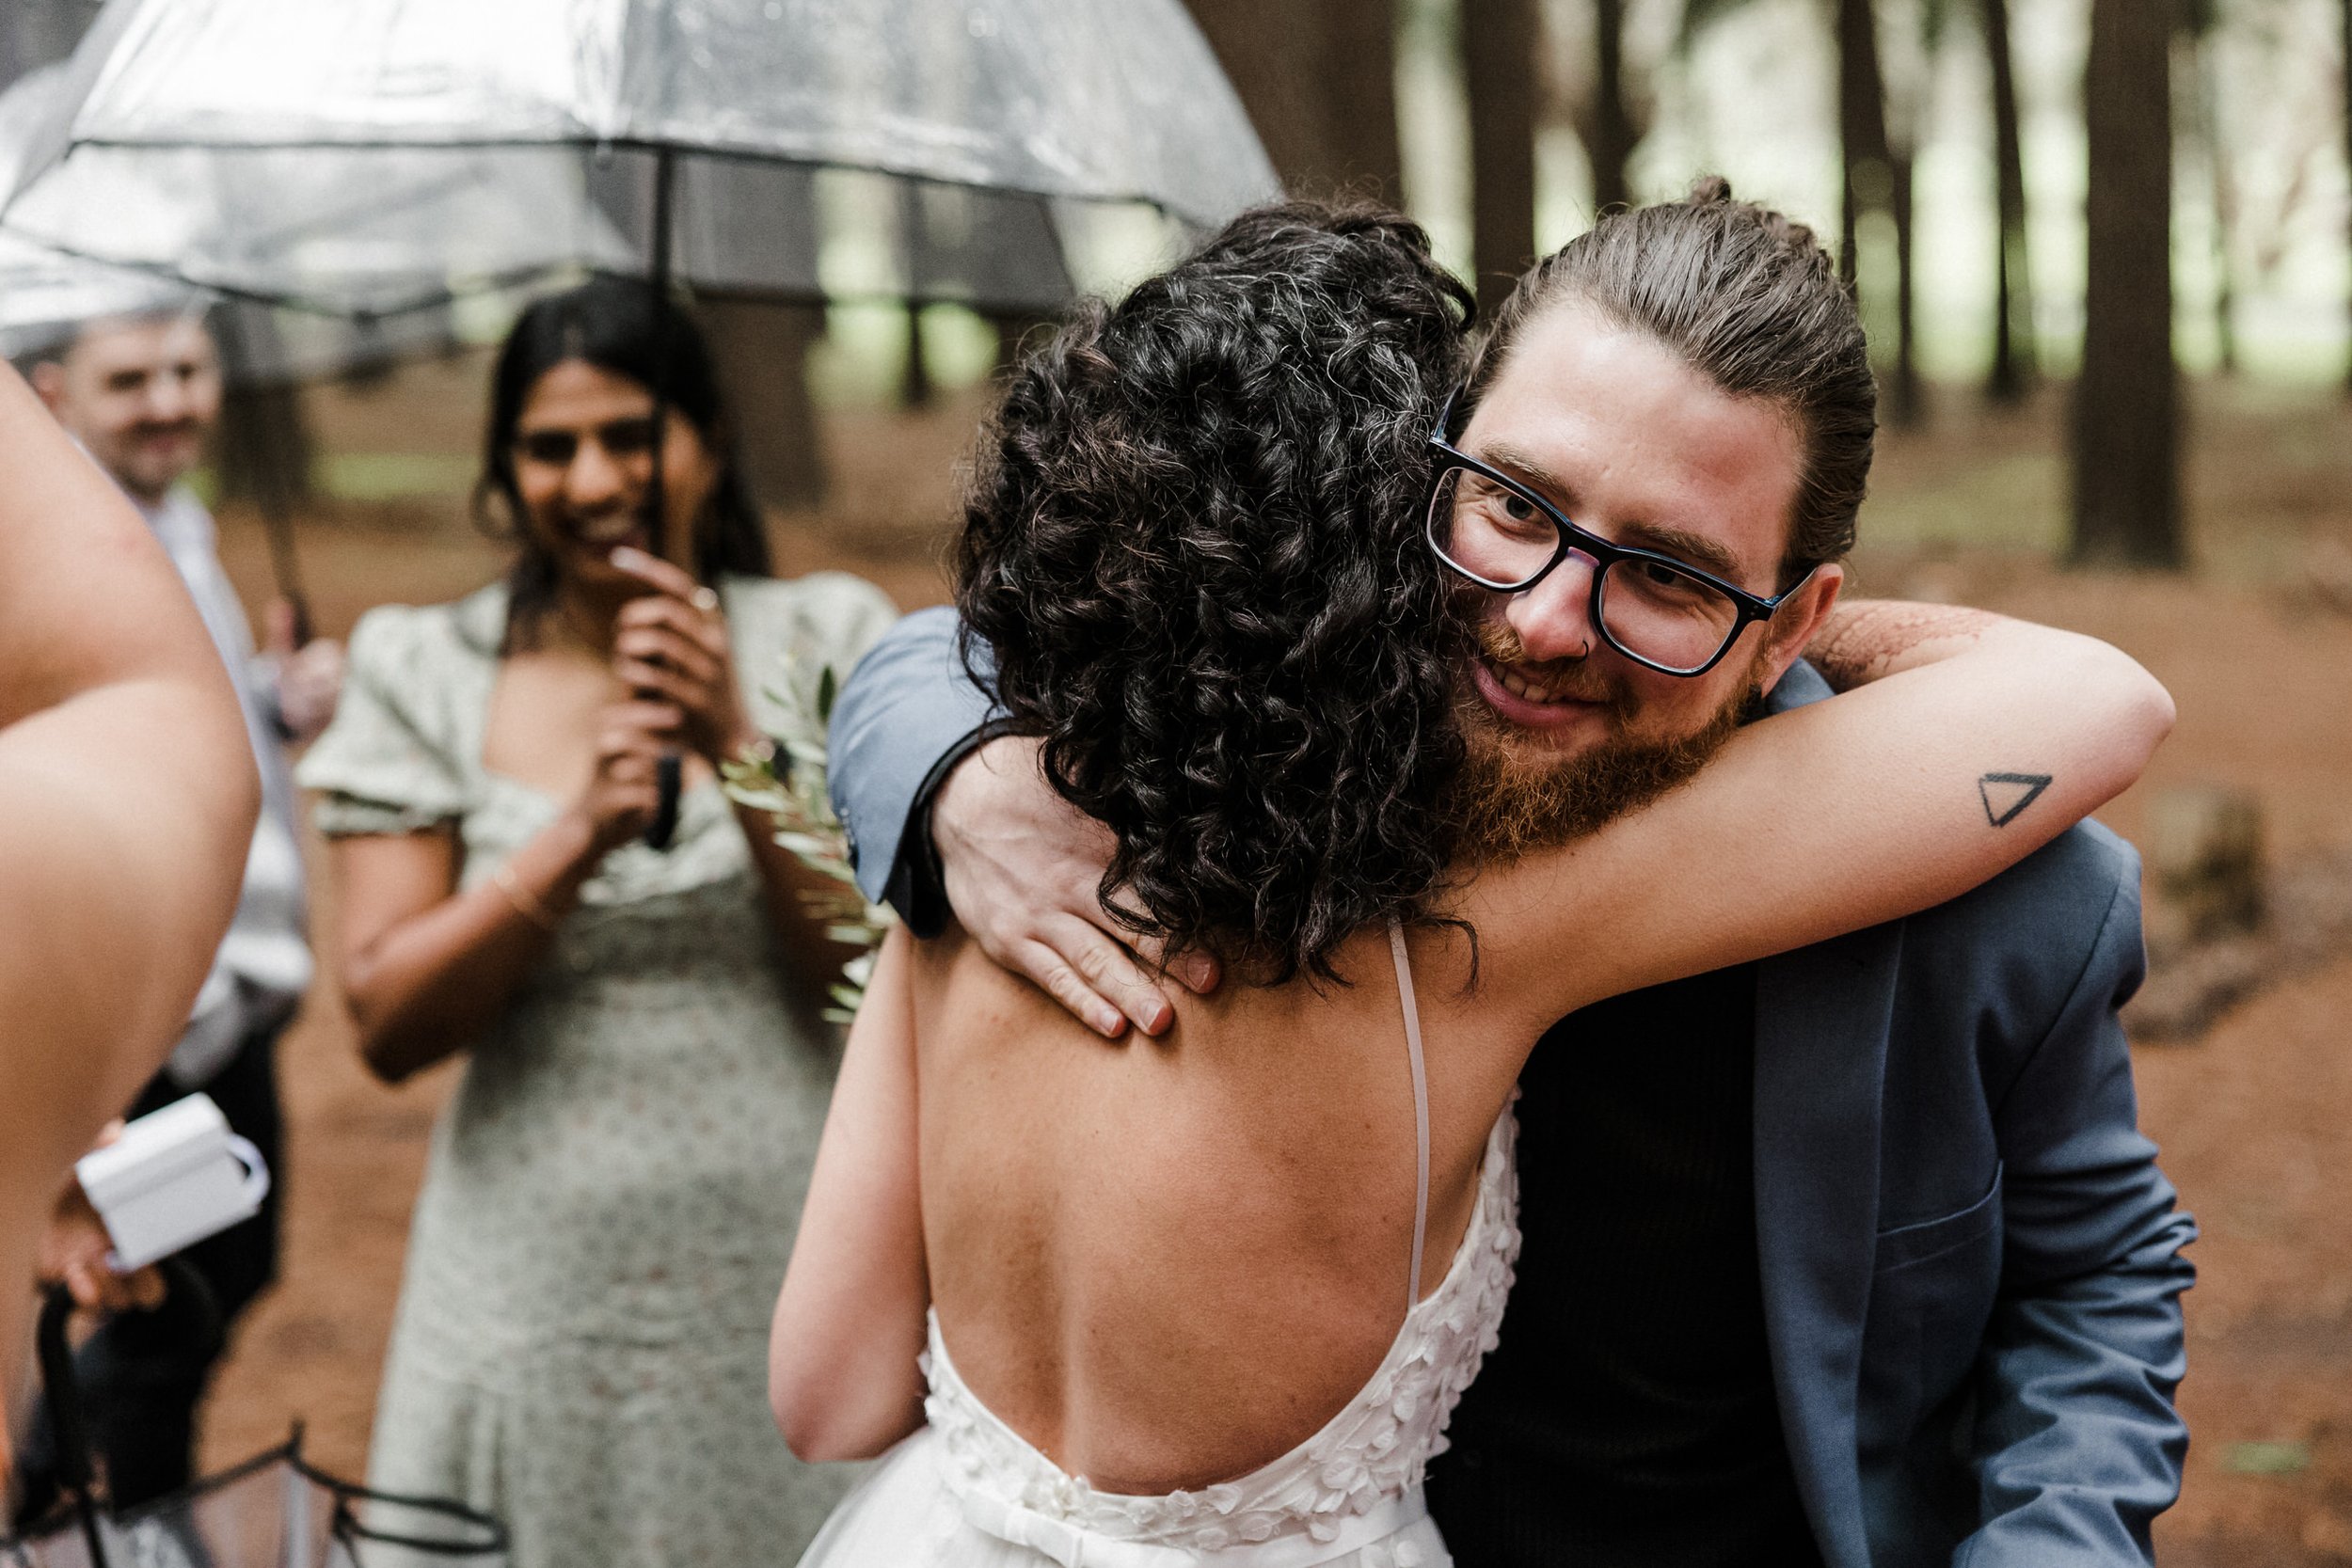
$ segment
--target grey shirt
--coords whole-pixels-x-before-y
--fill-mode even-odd
[[[294,789],[280,739],[275,665],[256,655],[244,610],[218,560],[215,521],[185,486],[172,489],[160,505],[140,510],[185,583],[237,690],[262,787],[262,805],[248,851],[240,898],[231,923],[165,1070],[181,1087],[199,1090],[223,1069],[246,1038],[292,1016],[313,976],[314,959],[307,939],[306,894]]]

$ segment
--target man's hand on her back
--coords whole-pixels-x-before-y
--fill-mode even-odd
[[[1120,1036],[1129,1019],[1147,1034],[1161,1034],[1175,1019],[1169,996],[1154,974],[1161,956],[1148,944],[1129,950],[1130,937],[1112,923],[1097,894],[1112,848],[1109,831],[1062,800],[1046,783],[1038,763],[1039,741],[1009,736],[987,742],[956,767],[939,791],[931,814],[932,834],[953,913],[993,960],[1036,982],[1082,1022],[1109,1038]],[[1216,964],[1207,955],[1189,955],[1170,974],[1203,995],[1217,984]]]

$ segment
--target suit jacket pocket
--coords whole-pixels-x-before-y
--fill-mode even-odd
[[[1865,1453],[1883,1457],[1912,1441],[1917,1422],[1958,1391],[1977,1359],[1998,1288],[2002,1242],[2002,1171],[1997,1164],[1990,1187],[1980,1198],[1957,1212],[1879,1232],[1864,1343],[1857,1435]]]
[[[1883,1275],[1936,1259],[1996,1230],[2000,1222],[2004,1166],[1997,1162],[1989,1189],[1979,1199],[1960,1211],[1926,1221],[1880,1231],[1876,1239],[1874,1273]]]

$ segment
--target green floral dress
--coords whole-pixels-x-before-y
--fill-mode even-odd
[[[406,1270],[374,1428],[369,1477],[377,1488],[465,1499],[508,1522],[516,1568],[641,1568],[793,1561],[855,1476],[794,1461],[772,1426],[765,1399],[767,1326],[796,1228],[838,1059],[818,987],[778,963],[744,835],[716,784],[689,789],[669,852],[629,844],[606,859],[533,975],[495,1025],[468,1044],[464,1077],[439,1120],[413,1220]],[[453,823],[463,847],[462,885],[474,886],[559,814],[564,802],[480,764],[506,606],[495,586],[451,606],[377,608],[354,631],[341,711],[299,769],[326,835],[400,833]],[[845,675],[896,615],[880,590],[842,573],[788,580],[734,579],[722,586],[747,701],[769,734],[822,738],[805,689],[825,664]]]

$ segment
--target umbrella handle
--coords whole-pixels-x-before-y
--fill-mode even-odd
[[[303,586],[292,518],[272,497],[264,504],[263,520],[270,552],[273,575],[278,594],[288,603],[293,612],[293,640],[296,649],[306,645],[313,639],[314,627],[308,596]]]
[[[655,554],[668,558],[665,467],[666,430],[670,405],[668,381],[671,338],[669,306],[675,171],[675,152],[666,145],[657,152],[649,280],[654,316],[652,410],[653,459],[648,493]],[[675,751],[666,751],[659,757],[657,776],[658,800],[655,816],[643,839],[648,847],[665,852],[672,846],[677,827],[682,788],[682,757]]]
[[[655,816],[645,831],[643,842],[656,850],[666,850],[672,847],[678,823],[682,781],[682,757],[678,752],[663,752],[657,760],[658,800]]]

